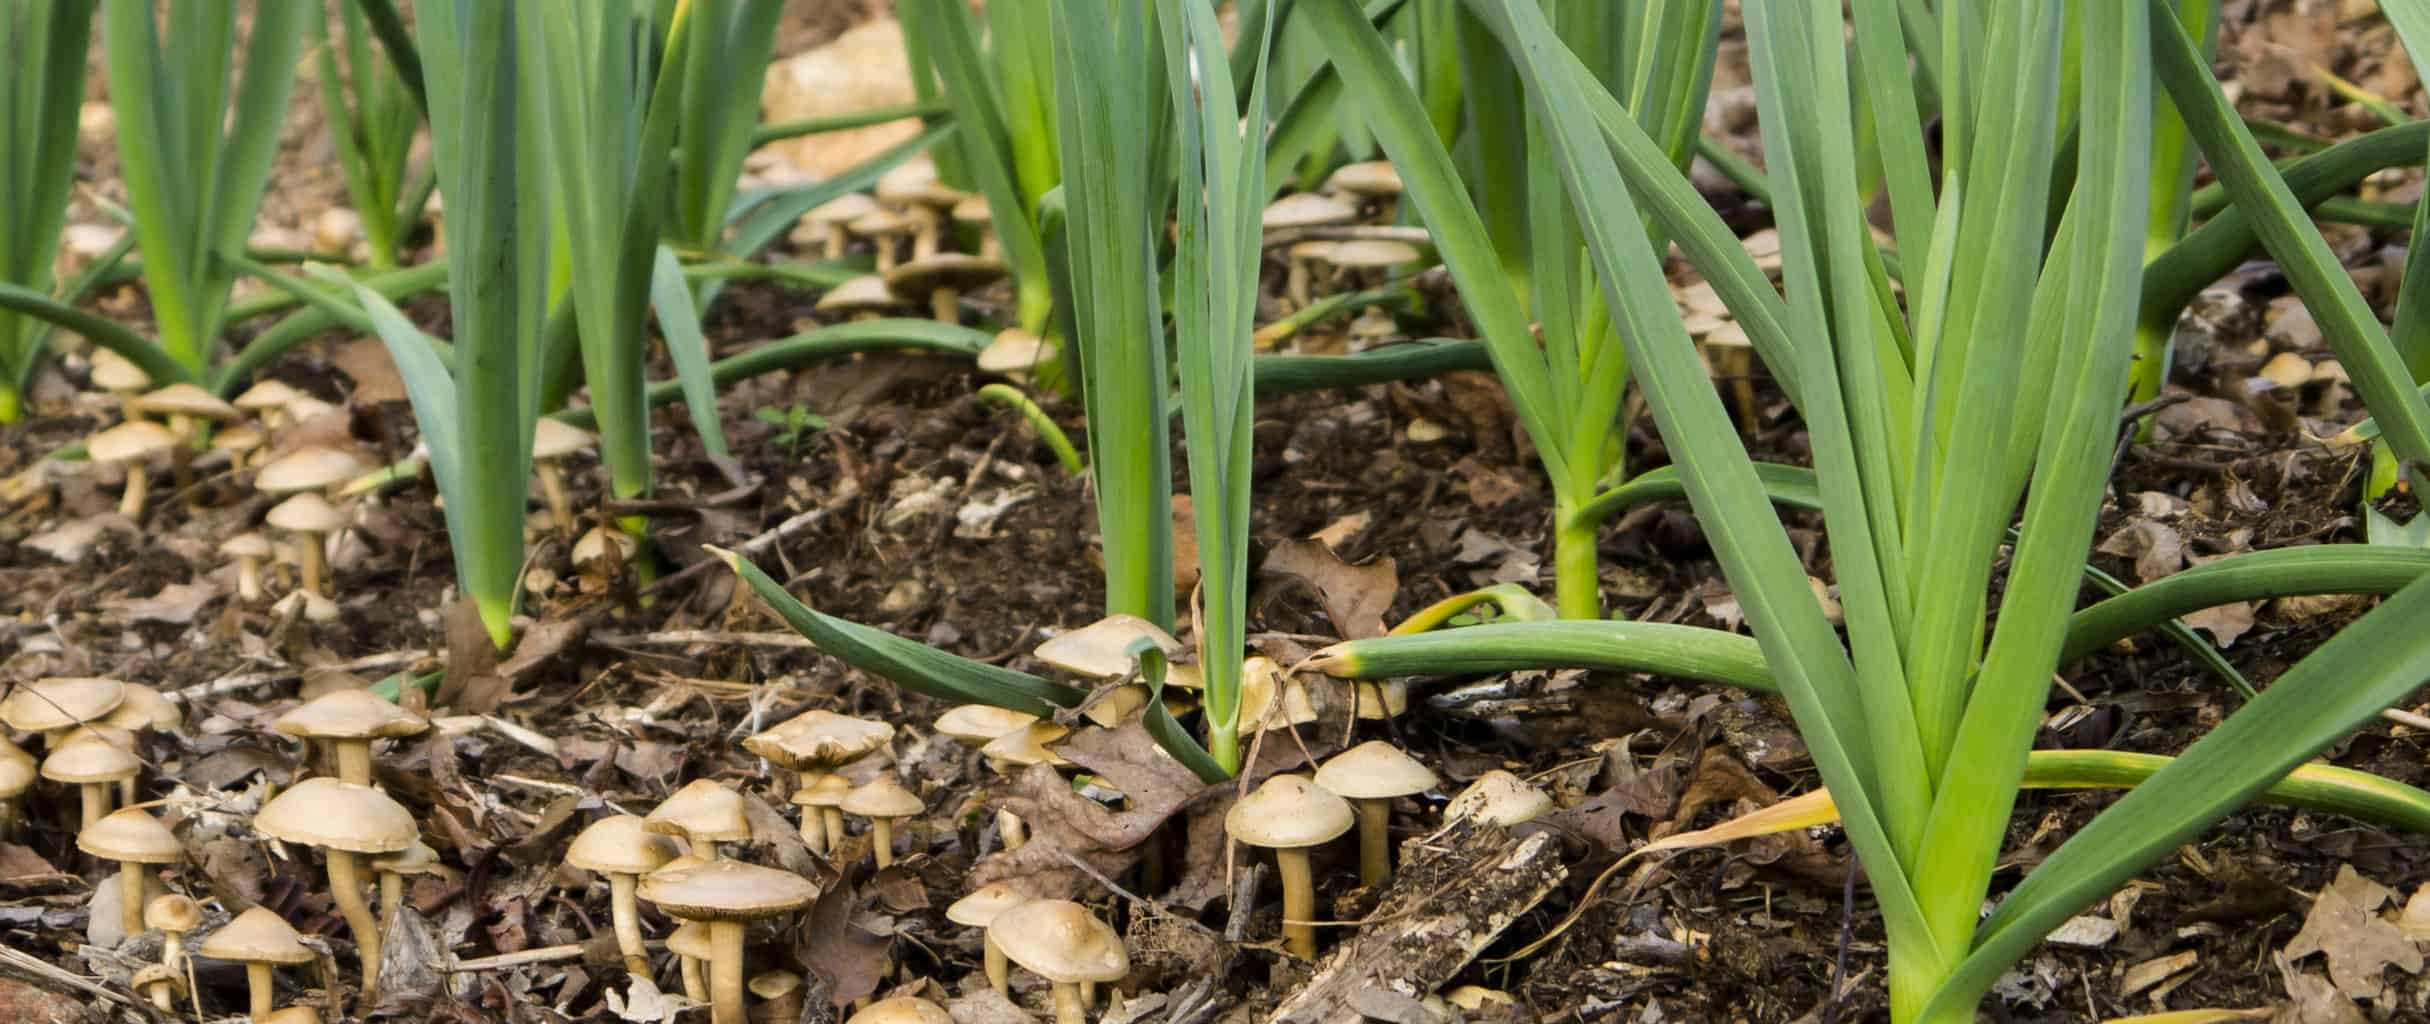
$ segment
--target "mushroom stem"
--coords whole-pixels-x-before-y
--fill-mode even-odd
[[[848,229],[842,223],[832,223],[827,226],[823,249],[823,258],[831,261],[843,258],[849,239]]]
[[[1276,850],[1278,867],[1284,894],[1284,902],[1282,931],[1288,951],[1304,959],[1313,959],[1317,953],[1314,927],[1307,922],[1312,921],[1316,910],[1308,851],[1304,848],[1285,848]]]
[[[872,821],[872,837],[876,866],[882,869],[891,866],[894,860],[892,849],[892,819],[884,817],[874,817]]]
[[[1097,984],[1092,981],[1083,980],[1079,983],[1081,1003],[1084,1009],[1094,1009],[1097,1002]]]
[[[744,980],[746,923],[739,921],[711,921],[710,925],[712,954],[709,966],[713,1024],[747,1024]]]
[[[110,807],[109,783],[103,782],[79,784],[81,803],[81,823],[83,827],[90,827],[109,813]]]
[[[618,873],[609,875],[611,887],[611,909],[613,928],[628,973],[645,977],[650,973],[638,919],[636,897],[637,875]]]
[[[120,806],[131,806],[139,802],[139,785],[137,776],[130,776],[119,780],[120,800]]]
[[[827,838],[824,824],[824,818],[819,809],[815,807],[804,807],[801,814],[800,834],[805,846],[814,853],[825,854],[828,850]]]
[[[843,814],[840,808],[835,806],[819,808],[824,818],[830,850],[840,847],[847,834]]]
[[[913,241],[913,259],[923,260],[935,255],[940,249],[940,238],[943,219],[934,209],[921,205],[914,205],[910,212],[916,226]]]
[[[984,934],[983,939],[983,949],[985,974],[992,988],[1000,994],[1009,997],[1009,977],[1010,963],[1008,958],[991,934]]]
[[[184,956],[182,932],[174,931],[165,931],[160,962],[165,966],[182,971],[182,963]]]
[[[165,1011],[174,1010],[174,995],[173,986],[168,981],[158,981],[147,987],[146,994],[157,1009]]]
[[[383,932],[395,922],[401,910],[403,890],[402,874],[382,870],[378,875],[380,894],[378,917],[378,927]]]
[[[710,993],[700,961],[696,958],[688,956],[680,956],[679,961],[683,987],[687,998],[693,1002],[705,1004],[710,1002]]]
[[[301,566],[302,589],[311,593],[323,593],[322,583],[325,572],[325,561],[321,535],[314,533],[299,533],[295,544]]]
[[[1079,984],[1075,982],[1056,982],[1051,989],[1057,1024],[1085,1024],[1086,1012],[1081,1000]]]
[[[1285,291],[1295,309],[1302,309],[1310,304],[1312,293],[1312,274],[1309,262],[1305,257],[1293,256],[1288,260]]]
[[[145,931],[142,910],[147,898],[143,872],[133,863],[120,862],[118,873],[121,897],[121,919],[124,935],[134,935]]]
[[[370,740],[366,738],[336,738],[331,741],[336,770],[340,781],[367,786],[372,785],[372,775],[370,749]]]
[[[876,270],[880,275],[892,270],[900,264],[896,248],[896,239],[882,235],[875,238]]]
[[[942,323],[957,324],[961,321],[959,308],[960,290],[948,287],[939,287],[930,294],[932,319]]]
[[[1390,801],[1381,799],[1360,799],[1352,801],[1356,811],[1359,837],[1361,883],[1367,886],[1374,886],[1384,881],[1390,874],[1389,837]]]
[[[273,1012],[274,980],[272,964],[261,961],[247,961],[246,966],[249,1002],[248,1016],[256,1023],[265,1019]]]
[[[552,461],[539,461],[536,468],[548,508],[552,523],[558,531],[570,533],[575,522],[571,499],[566,489],[562,473]]]
[[[119,509],[121,515],[131,520],[139,518],[146,501],[148,489],[148,472],[139,459],[126,463],[125,468],[126,477]]]
[[[1026,844],[1026,827],[1022,819],[1010,811],[998,810],[997,821],[1003,848],[1007,850],[1016,850]]]
[[[239,587],[239,598],[248,603],[259,601],[265,594],[262,584],[261,559],[257,557],[247,556],[238,559]]]
[[[17,800],[14,798],[0,799],[0,839],[5,839],[14,834],[17,822]]]
[[[193,486],[192,455],[194,451],[190,426],[187,431],[178,433],[178,439],[170,448],[170,452],[174,481],[179,491],[187,491]],[[193,499],[190,495],[187,502],[191,505]]]
[[[381,954],[378,924],[364,898],[360,864],[357,853],[329,848],[327,855],[333,902],[347,921],[358,951],[362,978],[361,987],[367,1002],[376,993]]]

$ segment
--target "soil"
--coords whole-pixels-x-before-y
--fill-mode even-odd
[[[1041,639],[1093,620],[1102,597],[1091,494],[1024,425],[970,396],[982,381],[961,361],[880,354],[740,384],[719,400],[743,483],[712,466],[678,409],[657,416],[661,492],[647,505],[672,583],[577,571],[562,532],[542,531],[531,555],[523,646],[502,664],[448,663],[452,566],[426,481],[371,499],[333,562],[341,620],[317,626],[240,604],[214,546],[268,505],[220,472],[124,521],[105,473],[66,471],[15,494],[0,525],[0,680],[106,674],[186,696],[186,729],[147,740],[152,798],[192,823],[174,886],[270,907],[325,941],[351,973],[351,947],[308,852],[273,857],[236,818],[307,768],[299,750],[265,727],[297,697],[352,679],[445,671],[434,693],[407,693],[439,714],[493,716],[388,750],[378,780],[413,808],[454,877],[415,880],[407,901],[460,960],[586,942],[608,918],[603,888],[574,886],[557,865],[564,838],[597,806],[644,809],[692,778],[714,778],[775,802],[792,781],[735,746],[751,730],[813,706],[922,728],[941,707],[781,638],[785,627],[721,570],[682,571],[806,512],[824,512],[757,559],[814,608],[991,663],[1027,668]],[[1819,784],[1781,704],[1760,695],[1647,677],[1525,672],[1514,678],[1426,680],[1389,733],[1444,777],[1443,794],[1496,767],[1535,777],[1570,807],[1548,821],[1565,874],[1451,979],[1510,992],[1518,1019],[1791,1022],[1882,1018],[1882,926],[1835,828],[1687,852],[1595,880],[1639,841],[1713,823]],[[1257,409],[1252,566],[1316,537],[1339,576],[1260,571],[1250,605],[1252,645],[1286,664],[1355,629],[1353,577],[1389,593],[1388,622],[1452,593],[1509,580],[1549,593],[1548,492],[1491,376],[1464,372],[1429,381],[1272,398]],[[2256,808],[2232,816],[2096,909],[2118,929],[2099,943],[2046,945],[2003,982],[1986,1011],[1996,1021],[2089,1021],[2165,1009],[2271,1007],[2285,1020],[2344,1019],[2320,967],[2282,954],[2348,871],[2403,897],[2430,883],[2430,849],[2413,836],[2316,813]],[[2326,354],[2265,264],[2218,287],[2182,330],[2180,359],[2154,437],[2123,444],[2096,564],[2130,583],[2233,550],[2362,539],[2355,456],[2314,441],[2361,414],[2350,390],[2326,384],[2283,404],[2254,399],[2244,383],[2272,353]],[[880,871],[846,857],[813,862],[780,824],[759,829],[753,845],[832,884],[786,945],[813,975],[809,1012],[908,983],[963,997],[964,1019],[1008,1020],[977,978],[978,941],[942,916],[991,842],[974,810],[1020,787],[942,741],[906,738],[889,755],[928,800],[907,861]],[[1190,856],[1226,802],[1218,792],[1166,810],[1161,887],[1078,824],[1072,863],[1038,873],[1126,925],[1173,998],[1133,1019],[1262,1019],[1308,974],[1271,942],[1274,908],[1228,907],[1225,866]],[[2042,745],[2172,753],[2234,709],[2235,693],[2175,645],[2147,636],[2069,668]],[[128,954],[88,949],[86,901],[105,886],[49,795],[28,807],[31,832],[0,848],[0,944],[123,991]],[[644,1019],[610,953],[595,945],[578,957],[395,982],[373,1014],[483,1020]],[[1644,507],[1604,532],[1605,596],[1619,617],[1735,628],[1734,607],[1684,502]],[[279,364],[275,375],[346,409],[313,429],[386,459],[411,450],[410,414],[358,360],[359,340],[334,335]],[[2366,610],[2367,600],[2282,601],[2195,621],[2257,686]],[[730,288],[708,323],[720,350],[735,350],[813,322],[810,293],[748,282]],[[2004,886],[2115,797],[2029,792],[2015,813]],[[2416,785],[2430,783],[2425,734],[2383,722],[2331,750],[2332,761]],[[65,408],[0,435],[0,478],[111,420],[109,403],[69,397]],[[2289,58],[2257,37],[2313,25],[2310,3],[2232,4],[2225,64],[2265,70]],[[2365,127],[2300,75],[2274,92],[2255,78],[2246,107],[2333,136]],[[284,154],[274,218],[299,228],[340,195],[313,157],[315,126]],[[1760,457],[1801,462],[1805,443],[1782,399],[1760,378],[1748,443]],[[2357,1020],[2429,1020],[2430,983],[2401,969],[2379,974]],[[1320,916],[1355,922],[1396,896],[1359,891],[1350,862],[1320,862]],[[2383,86],[2399,61],[2332,33],[2315,56],[2351,79]],[[2334,228],[2332,236],[2383,305],[2394,287],[2379,234]],[[802,407],[825,426],[788,439],[756,413]],[[63,563],[48,543],[79,522],[100,524],[87,552]],[[207,1005],[224,1012],[243,979],[199,966]],[[1629,448],[1634,466],[1662,464],[1661,444],[1640,414]],[[1762,208],[1714,183],[1713,202],[1759,228]],[[1401,805],[1402,839],[1420,836],[1439,800]],[[139,287],[98,299],[114,316],[142,320]],[[294,980],[361,1013],[350,978],[329,984]],[[822,40],[840,25],[788,25],[788,48]],[[592,464],[573,472],[581,508],[599,509]],[[1451,318],[1402,325],[1412,336],[1463,335]],[[1438,444],[1408,439],[1418,417],[1452,428]],[[1793,534],[1814,553],[1818,524],[1792,515]],[[0,1006],[13,981],[45,981],[0,963]],[[439,328],[445,307],[425,300],[408,311]],[[1055,418],[1080,439],[1079,413],[1064,402]],[[1338,722],[1298,742],[1338,744]],[[2374,185],[2403,199],[2419,177]],[[1273,740],[1267,771],[1297,755]],[[69,357],[51,395],[83,372]],[[2140,986],[2154,962],[2184,960]]]

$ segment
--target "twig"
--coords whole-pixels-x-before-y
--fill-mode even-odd
[[[772,548],[778,543],[828,518],[840,507],[840,503],[832,503],[804,511],[782,521],[774,527],[735,546],[733,550],[745,556],[757,556]],[[676,583],[706,571],[710,566],[723,564],[719,559],[707,558],[660,579],[643,589],[643,594],[655,594],[672,588]]]
[[[125,1006],[135,1006],[133,1001],[120,993],[42,960],[6,946],[0,946],[0,975],[16,975],[42,987],[63,988]]]
[[[299,666],[226,676],[211,682],[188,687],[164,694],[170,702],[182,704],[205,697],[219,695],[299,678],[308,670],[322,668],[351,672],[369,669],[392,668],[439,657],[440,652],[429,650],[404,650],[371,655],[327,665]]]
[[[595,634],[590,638],[592,642],[606,646],[655,647],[680,647],[698,644],[787,648],[805,648],[813,646],[806,638],[792,632],[738,632],[700,629],[686,629],[636,633],[611,633]]]
[[[573,943],[524,950],[516,952],[458,961],[451,964],[431,964],[433,968],[444,973],[467,973],[581,959],[585,955],[586,944]],[[663,941],[653,940],[645,943],[645,948],[651,950],[663,949]]]

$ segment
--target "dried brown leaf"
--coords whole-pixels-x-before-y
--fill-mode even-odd
[[[2326,958],[2329,976],[2343,994],[2360,1000],[2380,994],[2382,971],[2392,965],[2409,974],[2418,974],[2424,966],[2423,956],[2401,929],[2376,914],[2377,909],[2395,898],[2395,893],[2357,873],[2350,865],[2341,865],[2334,881],[2320,893],[2298,934],[2281,950],[2286,962],[2298,961],[2315,952]]]
[[[1346,639],[1360,639],[1382,635],[1385,631],[1384,614],[1389,610],[1398,589],[1397,567],[1390,557],[1382,557],[1362,566],[1349,566],[1320,541],[1286,540],[1276,545],[1265,559],[1260,571],[1299,580],[1314,590],[1337,631]]]

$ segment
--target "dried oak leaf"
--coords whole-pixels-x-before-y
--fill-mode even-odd
[[[1349,566],[1320,541],[1286,540],[1276,545],[1262,564],[1260,572],[1297,579],[1313,589],[1341,637],[1352,640],[1383,635],[1385,628],[1384,618],[1399,588],[1395,560],[1383,556],[1363,566]]]
[[[827,888],[813,905],[793,940],[794,959],[823,982],[832,1005],[840,1008],[875,992],[890,968],[892,938],[889,932],[868,928],[862,912],[858,878],[850,878]]]
[[[2358,874],[2350,865],[2341,865],[2337,877],[2316,899],[2301,931],[2281,950],[2286,961],[2291,963],[2316,952],[2324,955],[2330,977],[2342,994],[2362,1000],[2379,995],[2382,988],[2380,977],[2387,966],[2395,966],[2408,974],[2419,974],[2425,963],[2420,951],[2398,926],[2378,916],[2377,909],[2395,898],[2394,892]]]

